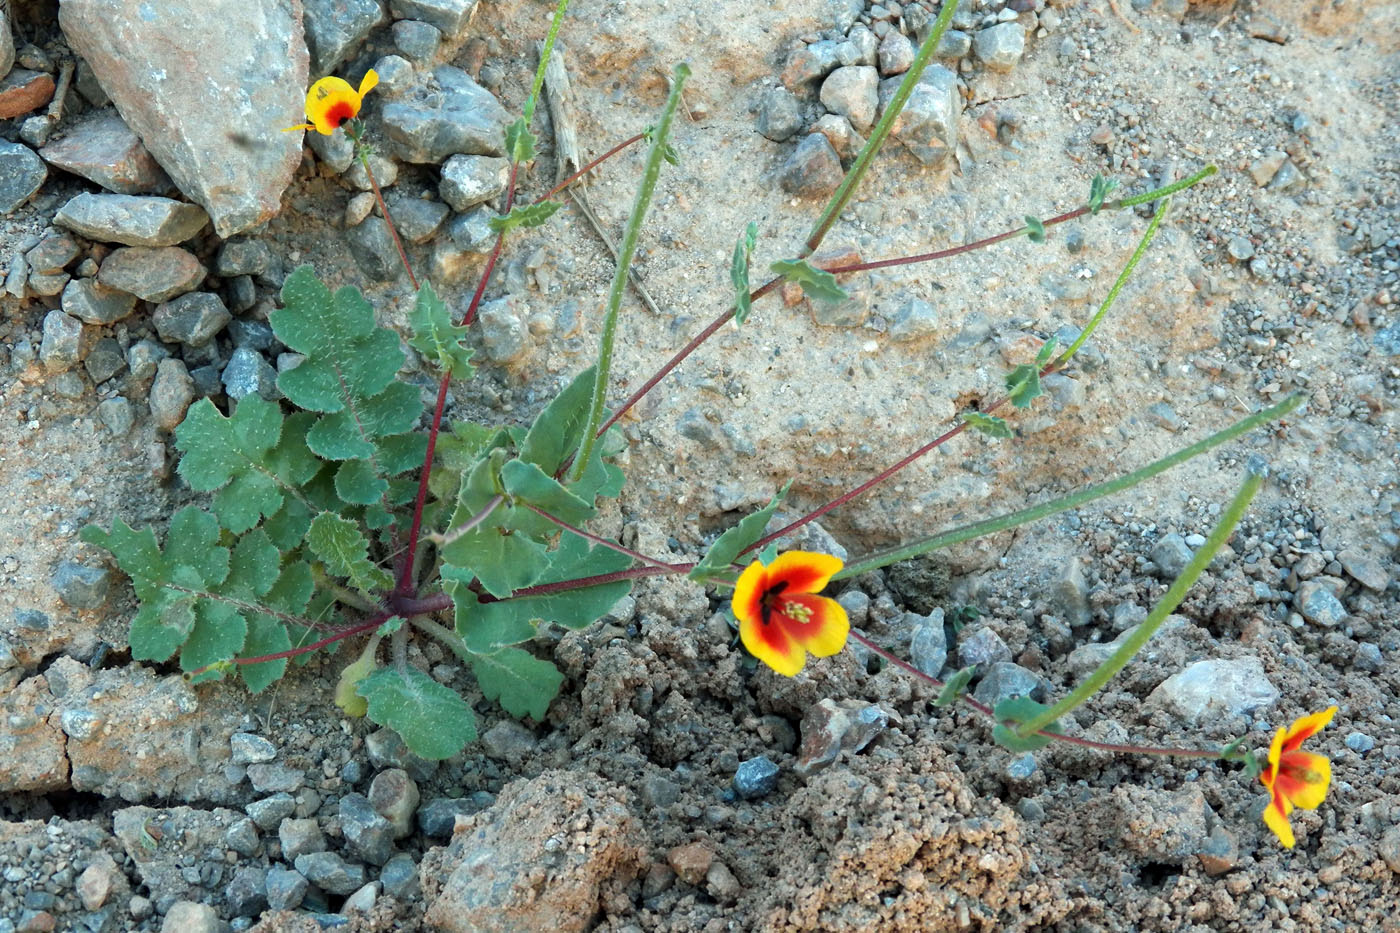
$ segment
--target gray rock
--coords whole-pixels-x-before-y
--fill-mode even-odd
[[[1061,373],[1052,373],[1042,378],[1042,386],[1050,398],[1056,411],[1061,411],[1081,407],[1085,401],[1086,391],[1083,382],[1069,377]]]
[[[1400,356],[1400,322],[1389,327],[1377,330],[1372,339],[1372,343],[1378,351],[1388,356]]]
[[[455,210],[463,212],[479,204],[497,197],[505,192],[509,176],[509,163],[507,159],[485,156],[453,155],[442,166],[439,193],[443,200]]]
[[[1208,718],[1217,719],[1245,714],[1272,705],[1281,694],[1268,679],[1258,658],[1247,657],[1233,660],[1213,659],[1198,661],[1159,684],[1149,696],[1147,703],[1163,707],[1186,722],[1196,725]]]
[[[973,50],[976,58],[990,70],[1004,72],[1010,71],[1020,60],[1024,52],[1025,40],[1025,28],[1018,22],[1004,22],[978,31],[973,40]]]
[[[779,551],[798,550],[831,554],[844,562],[848,557],[848,550],[842,545],[817,521],[812,521],[774,541]],[[786,527],[801,517],[796,513],[779,510],[772,517],[765,527],[764,533],[769,534]]]
[[[0,7],[0,77],[6,76],[12,70],[15,60],[15,51],[9,16],[8,6]]]
[[[306,776],[301,769],[277,762],[251,763],[247,768],[247,777],[254,789],[260,793],[278,792],[279,791],[291,793],[300,789],[305,782]]]
[[[878,38],[872,31],[863,24],[857,24],[848,30],[846,39],[838,44],[838,54],[840,62],[843,66],[854,65],[875,66],[877,62]]]
[[[873,124],[879,104],[879,77],[875,68],[862,65],[837,67],[823,82],[819,94],[821,103],[829,111],[846,117],[855,131],[865,133]]]
[[[224,836],[224,843],[231,849],[246,858],[251,858],[257,853],[260,842],[257,826],[251,818],[242,818],[229,827]]]
[[[224,892],[228,912],[234,917],[256,917],[269,907],[266,888],[267,868],[246,865],[238,868]]]
[[[265,881],[265,891],[269,908],[276,911],[285,910],[294,910],[300,906],[309,888],[309,884],[305,877],[296,871],[273,866],[268,871]]]
[[[1384,659],[1380,648],[1377,644],[1370,642],[1363,642],[1358,645],[1352,661],[1354,667],[1360,670],[1370,672],[1378,672],[1384,668]]]
[[[812,318],[815,323],[821,326],[854,328],[863,325],[869,316],[870,306],[870,293],[863,289],[848,290],[849,297],[845,300],[831,301],[815,299],[810,302]]]
[[[347,916],[358,913],[366,916],[370,914],[377,900],[380,884],[376,881],[371,881],[362,886],[345,899],[341,907],[340,913]]]
[[[299,134],[271,132],[272,128],[299,122],[308,80],[306,47],[296,8],[280,0],[212,0],[165,9],[165,15],[153,15],[147,0],[65,0],[59,11],[60,26],[71,47],[86,60],[128,124],[184,194],[206,208],[220,237],[227,237],[267,220],[280,210],[282,195],[301,159]],[[186,237],[166,242],[125,242],[129,245],[173,245]],[[255,140],[254,145],[231,145],[230,138]]]
[[[957,650],[958,664],[959,668],[977,665],[981,671],[988,669],[992,664],[1012,660],[1012,652],[1003,639],[992,629],[985,626],[959,640]]]
[[[385,14],[380,0],[303,0],[305,37],[310,56],[310,75],[318,78],[336,70],[376,28],[384,22]]]
[[[58,374],[49,381],[49,386],[53,393],[59,397],[74,400],[82,398],[88,387],[87,383],[77,371],[67,371]]]
[[[448,206],[438,201],[422,198],[396,197],[387,199],[392,217],[402,239],[415,244],[426,242],[436,234],[446,220],[450,213]]]
[[[71,276],[67,273],[48,275],[32,272],[28,276],[28,290],[37,296],[52,297],[59,294],[71,280]],[[16,290],[8,289],[13,296]]]
[[[126,366],[125,358],[120,346],[115,339],[108,337],[96,341],[84,362],[84,367],[95,384],[100,384],[108,380]]]
[[[161,339],[168,343],[181,343],[196,347],[202,346],[214,338],[233,318],[218,295],[206,292],[196,292],[184,295],[158,306],[152,315],[152,321]]]
[[[428,781],[438,769],[439,762],[426,760],[410,752],[399,735],[388,728],[382,728],[369,733],[365,740],[365,748],[371,764],[376,770],[394,767],[405,769],[417,782]]]
[[[126,360],[131,381],[140,382],[154,377],[160,361],[169,357],[170,353],[161,343],[148,339],[142,339],[127,349]]]
[[[1374,748],[1376,744],[1375,739],[1365,733],[1354,731],[1345,736],[1344,744],[1350,749],[1360,754],[1364,754]]]
[[[1147,408],[1146,417],[1153,423],[1174,433],[1179,433],[1184,427],[1183,421],[1168,402],[1157,402]]]
[[[405,19],[394,23],[391,31],[395,45],[409,61],[421,66],[431,64],[437,53],[442,40],[442,32],[435,26],[429,23]]]
[[[514,764],[522,761],[535,753],[538,747],[538,742],[532,731],[517,721],[510,719],[504,719],[494,725],[482,735],[482,745],[487,754],[494,758]]]
[[[356,262],[362,273],[372,282],[395,281],[403,277],[404,272],[398,252],[387,224],[382,217],[370,216],[359,225],[346,231],[345,239]]]
[[[355,162],[354,153],[354,145],[342,128],[338,128],[329,136],[318,133],[309,133],[306,137],[307,143],[320,161],[335,173],[343,173]]]
[[[1375,461],[1378,455],[1378,441],[1375,429],[1368,425],[1350,422],[1336,435],[1336,448],[1349,454],[1361,462],[1368,463]]]
[[[527,352],[530,346],[530,337],[527,326],[528,310],[523,301],[515,296],[508,295],[501,298],[481,303],[479,308],[478,319],[484,351],[491,360],[498,363],[511,363],[520,360]]]
[[[948,651],[943,609],[937,608],[925,617],[908,611],[904,617],[904,624],[912,629],[909,652],[911,663],[923,673],[936,678],[947,663]]]
[[[309,853],[298,857],[294,863],[296,870],[312,883],[333,894],[348,895],[365,884],[366,876],[363,866],[350,864],[338,854],[324,851]]]
[[[172,191],[173,185],[169,177],[114,109],[96,111],[83,116],[71,126],[63,137],[44,146],[39,153],[49,164],[88,179],[110,192],[129,195],[162,194]]]
[[[393,853],[394,825],[376,811],[363,794],[351,793],[341,798],[338,811],[344,837],[350,853],[371,864],[383,865]]]
[[[296,802],[289,794],[280,793],[248,803],[244,809],[247,814],[262,831],[271,832],[295,811]]]
[[[779,182],[783,190],[798,197],[811,198],[825,197],[835,190],[842,180],[843,173],[839,157],[824,135],[815,133],[804,137],[779,171]]]
[[[761,97],[757,119],[757,129],[762,136],[776,142],[781,142],[790,138],[800,130],[802,125],[801,107],[795,96],[783,86],[775,86],[766,90]]]
[[[1007,780],[1014,782],[1025,782],[1031,779],[1035,772],[1038,765],[1032,752],[1026,752],[1012,758],[1005,766],[1004,773]]]
[[[420,794],[417,785],[403,769],[388,769],[377,774],[371,783],[367,797],[374,809],[394,826],[394,839],[406,838],[412,832],[414,815],[420,802]]]
[[[843,749],[859,752],[888,727],[890,715],[877,706],[856,701],[845,701],[841,703],[826,698],[806,709],[800,728],[802,739],[794,772],[806,777],[833,764]]]
[[[825,114],[816,121],[810,129],[810,133],[819,133],[825,137],[842,160],[853,158],[866,141],[856,133],[845,118],[834,114]]]
[[[428,838],[443,839],[450,837],[458,815],[467,816],[479,812],[491,803],[469,798],[437,798],[420,807],[416,814],[416,820],[419,830]]]
[[[306,854],[326,851],[327,845],[319,824],[314,818],[285,818],[280,821],[277,832],[285,860],[292,862]]]
[[[239,732],[233,734],[230,738],[231,761],[236,764],[246,764],[271,761],[276,758],[277,750],[275,745],[265,737],[249,733]]]
[[[1040,676],[1018,665],[1008,661],[992,663],[982,676],[973,692],[974,698],[992,708],[1004,700],[1017,696],[1027,697],[1043,703],[1048,695],[1048,685]]]
[[[757,799],[767,795],[777,788],[780,768],[765,756],[759,756],[746,760],[740,764],[733,777],[733,788],[739,797],[746,800]]]
[[[502,215],[488,207],[480,207],[470,212],[453,217],[447,224],[447,234],[453,244],[462,250],[476,254],[487,254],[494,245],[496,235],[490,226],[490,220]]]
[[[1081,561],[1076,558],[1064,563],[1061,573],[1051,582],[1049,596],[1050,603],[1072,628],[1086,626],[1091,620],[1091,612],[1088,599],[1089,593]]]
[[[781,84],[793,93],[801,93],[809,89],[812,83],[830,73],[839,63],[835,44],[828,42],[818,42],[795,49],[789,56],[780,77]]]
[[[1307,178],[1292,161],[1288,160],[1283,163],[1268,186],[1270,190],[1288,194],[1296,194],[1307,187]]]
[[[275,342],[275,337],[270,325],[254,319],[236,318],[227,326],[228,335],[236,347],[243,347],[260,352],[266,352],[272,349]]]
[[[194,255],[179,247],[167,247],[125,247],[114,250],[102,263],[97,280],[103,285],[154,303],[164,302],[197,288],[208,272]]]
[[[247,347],[236,347],[221,374],[221,382],[228,397],[237,401],[254,394],[270,401],[279,397],[276,381],[277,373],[264,357],[256,351]]]
[[[182,203],[164,197],[82,193],[69,200],[58,212],[54,219],[55,223],[90,239],[133,246],[159,247],[176,245],[199,234],[208,223],[208,215],[197,205]]]
[[[44,319],[42,340],[38,355],[46,370],[51,373],[63,372],[75,366],[85,358],[94,340],[94,334],[85,327],[82,321],[59,310],[49,311]]]
[[[941,65],[930,65],[925,70],[891,129],[891,135],[923,164],[936,167],[943,165],[950,158],[957,143],[958,121],[961,111],[956,75]],[[880,109],[882,113],[894,96],[902,79],[892,78],[881,82],[879,88]]]
[[[1120,842],[1127,851],[1156,863],[1181,865],[1208,847],[1207,804],[1199,787],[1193,785],[1174,791],[1143,787],[1130,787],[1119,785],[1113,792]]]
[[[414,65],[401,56],[392,54],[381,57],[375,64],[375,69],[380,77],[379,92],[387,98],[395,98],[401,96],[413,88],[415,82],[416,72]]]
[[[116,396],[99,403],[97,411],[99,417],[112,435],[118,438],[124,437],[130,432],[134,425],[135,416],[133,407],[129,400],[122,396]]]
[[[402,900],[416,896],[420,890],[418,874],[418,867],[410,854],[401,852],[390,858],[380,871],[379,879],[383,886],[385,894]]]
[[[500,156],[504,154],[505,128],[513,119],[491,93],[478,85],[465,71],[443,64],[433,70],[431,81],[384,105],[380,113],[385,133],[398,156],[410,162],[437,164],[454,154]]]
[[[50,582],[59,597],[67,606],[77,609],[98,609],[106,603],[111,583],[110,573],[104,568],[86,566],[65,560],[53,574]]]
[[[912,64],[915,57],[915,49],[913,43],[901,33],[891,29],[880,42],[878,48],[878,68],[881,77],[890,77],[904,74]]]
[[[65,288],[61,301],[63,311],[90,324],[101,326],[110,324],[125,318],[134,312],[136,300],[131,293],[106,286],[93,278],[72,279]]]
[[[1390,576],[1381,560],[1376,559],[1365,552],[1354,548],[1347,548],[1337,554],[1337,559],[1347,574],[1367,588],[1379,592],[1384,592],[1390,584]]]
[[[194,383],[182,359],[164,359],[159,362],[154,382],[150,389],[148,402],[154,422],[162,431],[172,432],[180,423],[194,397]]]
[[[246,239],[240,238],[226,241],[220,248],[215,263],[215,269],[219,276],[229,278],[242,275],[261,276],[267,273],[272,265],[272,258],[270,249],[264,241],[257,239]]]
[[[42,185],[47,177],[47,169],[43,161],[34,152],[24,145],[0,140],[0,214],[8,214],[24,204]]]
[[[1314,624],[1328,628],[1334,627],[1344,622],[1348,615],[1344,606],[1327,583],[1320,580],[1310,580],[1300,585],[1294,597],[1294,606],[1305,619]]]
[[[894,316],[886,333],[890,339],[898,341],[911,341],[930,336],[938,332],[939,322],[938,314],[932,304],[919,298],[912,298],[901,306]]]
[[[972,43],[972,36],[967,32],[957,29],[949,29],[944,33],[935,52],[937,58],[949,61],[960,59],[969,53]]]
[[[251,308],[257,303],[257,290],[252,277],[245,275],[240,275],[227,280],[227,306],[232,313],[238,314]]]
[[[1287,153],[1276,150],[1271,150],[1262,157],[1251,164],[1249,170],[1252,177],[1259,187],[1265,187],[1274,177],[1287,159]]]
[[[160,928],[161,933],[225,933],[227,926],[220,918],[212,906],[185,900],[178,900],[169,907]]]
[[[1182,572],[1193,557],[1193,553],[1180,533],[1172,532],[1160,538],[1152,548],[1149,555],[1157,569],[1157,575],[1162,579],[1170,581],[1174,579]]]
[[[1059,301],[1072,302],[1078,302],[1086,300],[1093,293],[1092,281],[1073,274],[1049,273],[1041,277],[1041,285],[1051,297]]]
[[[46,237],[26,253],[25,257],[32,271],[41,274],[60,274],[79,254],[79,247],[72,237],[65,235],[54,235]]]
[[[396,19],[407,19],[418,20],[431,24],[450,38],[456,38],[468,22],[478,0],[390,0],[390,9]]]
[[[358,190],[370,192],[376,183],[382,189],[389,189],[396,183],[399,171],[397,162],[387,155],[371,151],[364,160],[355,160],[342,176],[345,182]],[[366,161],[370,168],[366,169]],[[371,180],[371,172],[373,176],[373,184]]]
[[[221,394],[220,369],[216,362],[190,369],[189,373],[192,380],[197,397],[215,397]]]

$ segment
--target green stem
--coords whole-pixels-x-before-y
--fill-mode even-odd
[[[1103,209],[1114,210],[1131,207],[1165,197],[1190,187],[1217,173],[1217,166],[1209,165],[1192,175],[1153,191],[1104,203]]]
[[[1089,338],[1101,322],[1113,304],[1151,243],[1170,204],[1170,196],[1164,196],[1131,258],[1124,267],[1107,296],[1087,325],[1082,330],[1078,337],[1055,361],[1055,369],[1063,367]]]
[[[429,619],[419,617],[412,620],[411,624],[420,629],[441,642],[459,658],[464,661],[470,661],[472,656],[464,641],[452,631],[444,626]]]
[[[1221,431],[1133,472],[1101,484],[1084,488],[1055,500],[937,534],[897,548],[877,553],[847,566],[834,576],[835,580],[846,579],[964,541],[1016,527],[1130,488],[1145,480],[1254,429],[1264,423],[1287,415],[1301,405],[1304,399],[1302,394],[1294,393],[1275,405],[1250,415]]]
[[[577,482],[588,464],[602,418],[613,352],[620,305],[627,286],[628,274],[645,216],[658,180],[674,116],[680,102],[683,86],[690,73],[688,65],[682,63],[676,66],[670,92],[652,139],[643,174],[619,250],[615,273],[609,293],[605,318],[600,341],[597,370],[588,420],[582,435],[581,447],[570,471],[570,483]]]
[[[1023,738],[1035,734],[1092,697],[1143,648],[1169,616],[1180,604],[1189,590],[1234,531],[1251,501],[1262,486],[1267,470],[1251,466],[1244,482],[1212,531],[1205,544],[1199,548],[1142,624],[1136,627],[1114,654],[1105,661],[1077,688],[1052,706],[1016,727],[1016,734]]]
[[[950,24],[958,4],[957,0],[946,0],[928,36],[920,47],[913,62],[877,124],[840,185],[831,198],[810,233],[801,256],[810,255],[819,245],[853,196],[857,187],[891,130],[927,65],[932,59],[939,43]]]
[[[551,56],[568,4],[569,0],[560,0],[557,4],[532,84],[530,94],[523,109],[524,120],[527,126],[531,121],[545,77],[546,68]]]

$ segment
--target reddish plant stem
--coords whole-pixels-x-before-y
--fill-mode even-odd
[[[1101,742],[1076,736],[1071,736],[1040,729],[1034,734],[1048,739],[1107,752],[1197,758],[1220,759],[1219,750],[1147,746]],[[850,638],[908,674],[939,689],[944,688],[944,682],[920,670],[877,644],[853,628],[850,632]],[[989,718],[995,718],[992,708],[963,693],[959,699],[974,710]]]
[[[644,134],[638,134],[617,145],[564,179],[548,192],[536,199],[534,203],[538,204],[554,196],[591,171],[603,162],[635,143],[646,138]]]
[[[507,599],[545,595],[638,578],[667,575],[687,572],[694,567],[694,562],[661,567],[645,566],[580,578],[574,580],[540,584],[522,588],[513,592]],[[503,601],[487,593],[483,593],[478,596],[479,602],[484,603]]]
[[[799,518],[788,525],[761,538],[740,552],[741,555],[762,547],[770,542],[782,537],[856,498],[930,452],[963,432],[968,426],[967,422],[961,422],[855,488]],[[980,410],[985,413],[994,412],[1008,401],[1008,396],[1002,396]],[[1058,368],[1058,361],[1053,361],[1039,371],[1042,378]]]
[[[437,439],[444,414],[450,376],[449,372],[443,375],[439,385],[425,457],[421,470],[408,541],[404,553],[403,563],[395,595],[410,596],[417,590],[412,575],[422,528],[422,519]],[[485,268],[460,326],[471,326],[488,282],[503,248],[504,233],[499,233]],[[513,204],[519,164],[512,162],[510,170],[504,212],[509,213]]]
[[[525,504],[526,508],[564,529],[576,535],[650,566],[674,572],[688,571],[692,565],[671,564],[654,558],[577,527],[533,505]]]
[[[367,620],[350,626],[314,643],[280,652],[249,658],[231,658],[230,662],[237,665],[253,664],[296,657],[365,632],[376,629],[396,613],[380,612],[372,616]],[[197,675],[214,666],[210,665],[196,671],[190,672],[191,676]]]
[[[826,271],[836,274],[841,274],[906,265],[946,258],[976,250],[1006,240],[1024,235],[1028,230],[1025,226],[967,244],[938,251],[907,257],[841,266],[821,267]],[[680,350],[618,408],[601,426],[600,434],[617,421],[675,368],[734,316],[732,307],[710,324]],[[1090,213],[1089,207],[1082,207],[1045,220],[1042,225],[1049,227]],[[755,301],[777,288],[782,280],[775,278],[751,294],[750,301]]]
[[[403,266],[416,294],[419,284],[407,258],[406,252],[381,192],[368,161],[367,156],[361,156],[361,163],[364,168],[382,215],[385,220]],[[357,146],[359,140],[355,139]]]

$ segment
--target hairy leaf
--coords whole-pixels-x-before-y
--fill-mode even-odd
[[[353,587],[368,596],[387,588],[391,582],[388,574],[368,559],[369,542],[356,523],[329,512],[322,512],[313,519],[306,537],[307,546],[324,561],[331,574],[347,578]]]
[[[1005,384],[1008,399],[1017,409],[1024,409],[1030,406],[1033,400],[1043,394],[1040,378],[1040,367],[1035,364],[1020,364],[1005,376]]]
[[[314,580],[310,566],[302,560],[287,564],[260,602],[269,610],[299,617],[304,613],[314,590]],[[288,626],[282,619],[267,613],[248,613],[248,636],[240,656],[245,658],[258,657],[286,651],[293,647]],[[239,665],[239,671],[249,689],[255,694],[281,677],[287,667],[287,659],[283,658],[254,664]]]
[[[1118,181],[1112,178],[1108,178],[1100,174],[1096,174],[1091,183],[1091,189],[1088,204],[1091,214],[1097,214],[1100,210],[1106,197],[1118,186]]]
[[[550,703],[557,695],[564,677],[551,662],[539,658],[520,648],[508,647],[491,654],[471,654],[468,661],[486,698],[497,701],[509,714],[518,717],[529,715],[539,721],[544,721]]]
[[[960,413],[959,417],[970,426],[976,430],[995,438],[1011,438],[1013,434],[1010,428],[1002,418],[973,410],[968,410]]]
[[[1012,697],[997,704],[993,711],[993,717],[998,723],[993,732],[994,741],[1013,752],[1033,751],[1043,747],[1053,741],[1049,737],[1039,734],[1023,737],[1016,734],[1015,729],[1049,707],[1027,697]],[[1039,731],[1060,734],[1062,729],[1057,720]]]
[[[357,693],[367,701],[369,720],[398,732],[412,753],[429,760],[440,760],[456,754],[477,735],[474,715],[469,704],[455,692],[415,668],[386,667],[373,671],[360,682]]]
[[[784,280],[794,282],[800,286],[806,296],[812,299],[832,303],[846,300],[850,296],[839,285],[834,274],[812,266],[806,259],[776,261],[770,267],[771,271],[781,276]]]
[[[974,664],[960,669],[950,677],[943,687],[935,701],[936,706],[945,707],[953,704],[966,692],[972,676],[978,666]]]
[[[177,469],[193,489],[204,492],[218,491],[214,498],[214,511],[223,526],[237,534],[252,528],[261,518],[275,513],[282,506],[283,494],[270,454],[279,441],[284,423],[279,406],[253,395],[241,401],[231,417],[225,418],[208,399],[202,399],[191,406],[185,418],[175,431],[176,446],[184,453]]]
[[[388,482],[376,475],[373,467],[368,460],[347,460],[342,463],[336,472],[335,481],[336,490],[341,499],[350,504],[368,505],[379,501],[388,488]]]
[[[751,311],[752,304],[750,296],[749,263],[756,244],[757,226],[755,222],[750,222],[746,227],[744,235],[737,241],[732,258],[730,276],[736,295],[735,299],[736,305],[734,319],[737,324],[742,325]]]
[[[488,225],[492,231],[498,234],[507,234],[518,227],[531,228],[542,226],[563,206],[563,202],[550,200],[514,206],[508,214],[503,216],[494,216],[488,219]]]
[[[1030,241],[1038,244],[1046,242],[1047,236],[1044,224],[1040,219],[1030,215],[1026,215],[1024,219],[1027,229],[1027,236]]]
[[[545,543],[511,527],[514,509],[509,503],[501,503],[489,518],[442,549],[444,577],[468,582],[474,575],[489,593],[502,599],[518,588],[532,584],[548,565]],[[507,452],[498,448],[488,457],[481,460],[463,479],[456,509],[449,524],[453,527],[464,525],[486,508],[495,496],[504,492],[500,474]],[[538,522],[538,517],[527,513]]]
[[[419,288],[410,317],[410,325],[413,331],[409,343],[429,361],[456,380],[467,380],[473,377],[476,369],[469,363],[474,352],[462,344],[468,327],[453,325],[451,313],[426,281]]]
[[[375,439],[404,433],[413,428],[424,408],[418,389],[410,384],[395,382],[375,396],[358,401],[353,409],[349,408],[322,417],[306,436],[307,445],[319,456],[331,460],[372,458],[376,452]]]
[[[532,161],[535,157],[535,147],[537,143],[537,137],[529,130],[527,120],[522,116],[507,127],[505,139],[506,145],[506,155],[512,162],[523,163]]]
[[[581,628],[604,616],[631,589],[631,580],[624,580],[558,593],[513,598],[481,603],[466,586],[450,587],[455,606],[456,630],[472,652],[490,653],[504,646],[521,643],[534,636],[539,622],[553,622],[568,628]],[[550,554],[551,563],[535,584],[569,581],[616,572],[627,568],[633,562],[628,556],[601,546],[591,547],[585,538],[565,532],[558,549]]]
[[[738,524],[724,532],[710,547],[700,562],[690,571],[689,578],[701,582],[716,574],[726,572],[743,551],[762,537],[769,521],[789,491],[791,484],[790,479],[765,507],[743,518]]]
[[[582,432],[586,424],[596,373],[596,367],[589,367],[577,375],[542,411],[531,426],[520,446],[520,459],[533,463],[550,475],[556,474],[566,458],[578,448]]]

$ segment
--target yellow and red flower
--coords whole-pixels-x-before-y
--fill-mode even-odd
[[[733,611],[740,624],[740,638],[749,652],[780,674],[793,677],[803,669],[808,652],[817,657],[827,657],[837,653],[844,647],[850,628],[846,611],[834,600],[817,594],[843,566],[843,562],[834,556],[813,552],[789,551],[780,555],[767,566],[756,560],[744,570],[736,582],[732,602]]]
[[[378,74],[371,68],[365,75],[357,91],[339,77],[324,77],[313,84],[307,94],[304,110],[311,122],[287,128],[283,131],[314,130],[324,135],[330,135],[346,121],[355,117],[359,114],[364,98],[378,83]]]
[[[1292,848],[1296,842],[1288,818],[1294,808],[1315,809],[1323,802],[1330,782],[1330,762],[1325,756],[1300,750],[1301,743],[1328,724],[1338,710],[1334,707],[1299,718],[1286,729],[1277,729],[1268,754],[1268,765],[1260,772],[1260,780],[1269,791],[1271,799],[1263,814],[1264,821],[1285,847]]]

